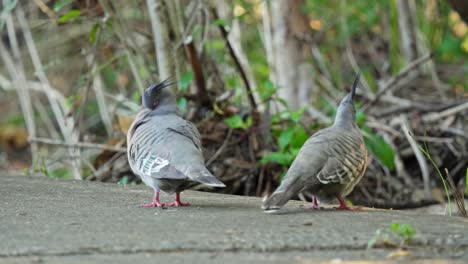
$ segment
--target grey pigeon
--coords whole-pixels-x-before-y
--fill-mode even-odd
[[[152,202],[142,206],[147,207],[176,206],[185,206],[189,204],[180,201],[180,192],[187,188],[190,182],[197,182],[216,187],[226,187],[223,183],[210,173],[204,164],[200,135],[196,127],[179,116],[175,97],[171,91],[165,88],[173,84],[167,80],[161,83],[151,86],[145,90],[142,99],[143,108],[138,113],[127,134],[128,161],[133,172],[141,177],[142,181],[154,190],[154,197]],[[165,204],[160,202],[159,195],[161,190],[167,193],[176,193],[176,198],[174,202]]]
[[[340,203],[339,209],[349,210],[354,208],[347,207],[342,197],[350,193],[362,177],[366,169],[367,163],[367,150],[359,129],[356,124],[355,117],[355,111],[353,99],[360,76],[360,72],[356,78],[349,94],[345,96],[338,107],[336,117],[333,125],[317,132],[308,139],[302,147],[280,185],[271,196],[264,199],[262,207],[265,210],[276,210],[287,203],[293,196],[302,193],[309,193],[314,194],[313,201],[313,209],[318,206],[315,195],[322,197],[329,198],[332,196],[336,196]]]

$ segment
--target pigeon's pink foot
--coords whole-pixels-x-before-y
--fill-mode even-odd
[[[174,202],[168,203],[164,205],[167,206],[172,206],[176,207],[185,206],[189,206],[189,203],[186,202],[182,202],[180,199],[180,193],[176,193],[176,198]]]
[[[150,202],[152,203],[147,203],[142,205],[141,207],[162,207],[165,205],[159,202]]]
[[[144,204],[143,203],[142,207],[162,207],[165,205],[162,203],[160,203],[159,198],[159,192],[155,191],[154,197],[153,198],[153,202]]]
[[[185,206],[189,206],[189,203],[185,202],[177,201],[173,201],[173,202],[165,204],[165,206],[172,207],[172,206],[175,207]]]
[[[313,198],[312,205],[307,207],[306,208],[306,209],[319,210],[322,208],[320,207],[316,196],[313,196]]]
[[[335,208],[338,210],[361,210],[361,207],[349,206],[347,206],[345,201],[343,201],[345,200],[341,197],[342,196],[337,194],[336,197],[340,203],[339,207]]]

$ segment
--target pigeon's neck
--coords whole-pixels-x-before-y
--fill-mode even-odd
[[[334,126],[344,128],[356,128],[355,115],[355,111],[353,105],[349,105],[345,107],[339,107],[339,108],[336,115],[334,123]]]
[[[152,113],[156,115],[163,115],[174,114],[178,114],[178,108],[176,104],[174,103],[172,104],[165,104],[167,105],[160,104],[156,109],[152,110]]]
[[[151,111],[153,112],[153,113],[157,115],[178,114],[178,108],[176,100],[174,95],[168,90],[164,90],[159,103],[157,107]]]

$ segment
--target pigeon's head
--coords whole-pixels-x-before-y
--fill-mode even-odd
[[[335,119],[335,124],[338,125],[354,125],[355,123],[355,109],[354,104],[353,102],[357,86],[360,78],[361,72],[359,72],[356,77],[353,84],[350,92],[344,97],[339,105]]]
[[[154,110],[159,107],[165,105],[172,103],[175,99],[170,90],[166,89],[165,88],[174,84],[173,82],[166,78],[163,82],[149,86],[144,92],[142,96],[142,103],[144,107],[149,109]]]

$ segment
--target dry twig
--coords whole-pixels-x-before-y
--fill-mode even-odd
[[[117,152],[126,152],[126,148],[112,146],[104,144],[93,143],[89,142],[83,142],[69,143],[61,141],[45,138],[29,138],[29,141],[42,144],[51,145],[67,148],[87,148],[98,149]]]
[[[409,64],[403,69],[395,76],[391,78],[384,84],[380,90],[371,101],[364,105],[361,109],[361,110],[365,112],[371,107],[376,104],[381,97],[387,92],[394,88],[398,82],[408,75],[412,70],[416,69],[425,62],[431,59],[432,58],[432,54],[428,54],[415,60]]]
[[[253,111],[257,111],[257,104],[253,95],[253,91],[250,85],[245,72],[228,38],[228,33],[224,26],[223,25],[219,25],[218,27],[220,31],[222,36],[226,43],[230,54],[234,61],[244,83],[246,89],[246,93],[251,107]],[[212,8],[212,12],[213,16],[215,19],[219,19],[219,17],[215,8]]]
[[[405,115],[401,114],[399,120],[400,124],[404,134],[412,149],[420,167],[424,184],[424,189],[426,197],[430,197],[431,193],[430,186],[430,179],[428,166],[425,158],[423,154],[419,148],[418,144],[412,136],[412,135],[409,128],[408,122]]]

